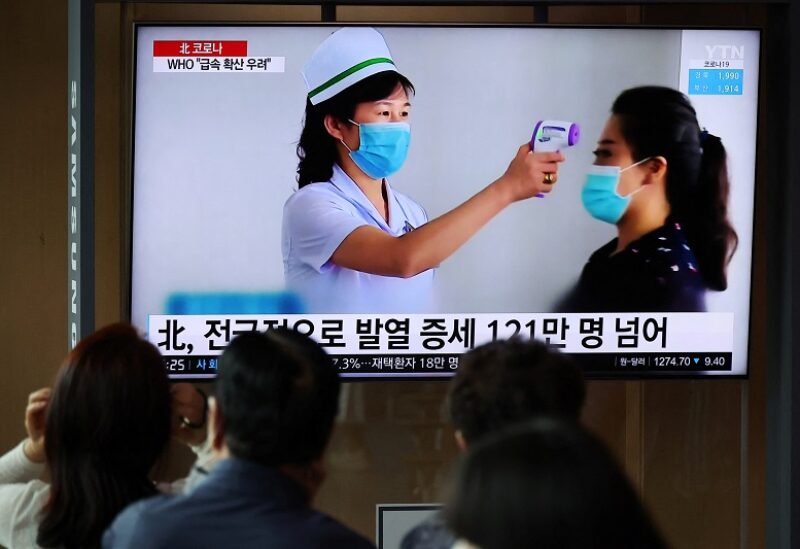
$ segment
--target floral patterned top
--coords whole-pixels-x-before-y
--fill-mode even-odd
[[[702,312],[706,310],[705,295],[707,289],[694,254],[679,223],[669,220],[665,225],[643,236],[615,254],[618,239],[614,239],[594,252],[585,266],[576,287],[558,307],[561,312]]]

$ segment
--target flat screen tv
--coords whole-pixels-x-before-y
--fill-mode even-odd
[[[389,192],[411,198],[429,222],[447,213],[500,177],[541,120],[566,121],[580,127],[575,146],[561,148],[566,157],[551,193],[510,204],[425,276],[425,292],[395,293],[393,277],[378,300],[357,283],[323,303],[287,281],[285,202],[297,192],[298,146],[309,91],[301,71],[317,47],[342,25],[138,25],[135,32],[130,318],[160,348],[172,378],[213,378],[222,348],[237,333],[286,325],[307,333],[327,347],[343,376],[353,378],[426,378],[452,376],[464,351],[499,337],[534,337],[577,357],[590,377],[742,376],[747,375],[753,238],[760,35],[758,31],[660,28],[547,28],[523,26],[380,26],[397,70],[413,83],[409,112],[411,139],[405,164],[387,179]],[[576,310],[565,307],[591,256],[618,236],[618,225],[591,216],[581,196],[614,101],[623,90],[641,86],[665,86],[685,93],[696,111],[699,126],[725,144],[730,187],[726,212],[739,241],[727,267],[727,288],[694,290],[700,308],[664,307],[659,310],[639,310],[629,302],[617,309]],[[700,267],[656,239],[637,249],[623,248],[619,254],[660,253],[684,259],[659,268],[658,276]],[[391,206],[383,217],[397,239],[425,223],[393,228],[391,216],[402,215]],[[643,263],[629,262],[620,276],[654,276]],[[319,273],[338,266],[326,255],[310,266]],[[618,254],[613,245],[600,251],[602,262],[614,262]],[[313,225],[321,214],[308,212],[302,223]],[[591,294],[601,298],[606,286],[595,282]]]

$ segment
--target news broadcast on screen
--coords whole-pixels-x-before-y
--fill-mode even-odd
[[[464,351],[506,337],[536,338],[575,357],[590,377],[747,376],[753,242],[760,33],[752,30],[494,27],[490,26],[194,25],[138,25],[135,36],[131,259],[131,319],[159,349],[172,379],[214,378],[223,347],[239,333],[289,325],[322,343],[346,379],[451,377]],[[493,206],[491,195],[529,155],[564,155],[532,195]],[[372,98],[368,122],[352,114],[315,116],[378,75],[397,72],[404,78],[385,100]],[[308,169],[311,141],[318,138],[345,156],[317,178]],[[352,174],[377,182],[386,208],[378,208]],[[417,249],[415,268],[394,265],[393,254]],[[679,126],[667,126],[668,102],[683,118]],[[724,163],[708,176],[722,146]],[[665,134],[659,142],[649,124]]]

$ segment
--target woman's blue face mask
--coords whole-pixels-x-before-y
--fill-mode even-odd
[[[623,216],[630,202],[633,195],[640,191],[643,187],[636,190],[626,196],[622,196],[617,193],[617,187],[621,177],[621,173],[651,159],[648,157],[623,169],[618,166],[609,166],[593,165],[589,168],[581,196],[584,207],[592,217],[615,225]]]
[[[410,140],[410,127],[408,123],[402,122],[374,123],[357,123],[351,120],[349,121],[359,127],[360,144],[357,150],[352,150],[342,141],[354,163],[367,175],[375,179],[382,179],[396,173],[402,166],[407,156]]]

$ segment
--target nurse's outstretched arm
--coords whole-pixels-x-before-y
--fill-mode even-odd
[[[407,278],[434,267],[451,255],[491,219],[511,203],[549,192],[553,185],[544,182],[545,173],[557,173],[558,165],[565,158],[560,152],[532,154],[528,143],[521,146],[504,174],[481,191],[457,207],[443,215],[400,237],[392,237],[376,227],[363,226],[352,231],[335,250],[331,258],[336,265],[358,271],[381,275]]]

